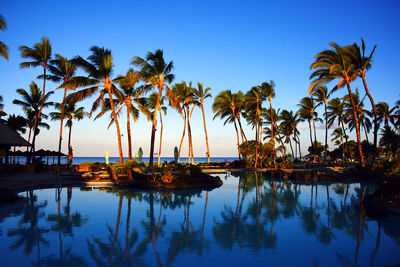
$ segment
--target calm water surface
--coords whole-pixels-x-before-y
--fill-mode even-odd
[[[65,188],[36,190],[21,193],[26,199],[10,204],[0,206],[0,266],[109,266],[187,266],[241,266],[245,265],[292,266],[383,266],[400,263],[400,218],[392,217],[379,221],[369,219],[360,209],[358,204],[361,197],[373,189],[370,185],[333,183],[329,184],[302,184],[268,179],[264,174],[246,173],[233,173],[228,177],[223,177],[225,185],[212,191],[146,191],[126,190]]]

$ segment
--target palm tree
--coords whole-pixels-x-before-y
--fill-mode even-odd
[[[171,72],[173,68],[173,62],[171,61],[167,63],[164,59],[162,50],[158,49],[154,53],[150,52],[146,55],[145,59],[138,57],[134,57],[131,63],[141,68],[141,75],[144,77],[145,83],[150,83],[153,88],[157,87],[158,91],[156,105],[154,109],[153,118],[151,139],[149,165],[152,166],[153,162],[154,146],[156,126],[157,112],[159,110],[160,100],[163,90],[165,86],[165,82],[170,84],[173,80],[174,76]],[[167,87],[167,95],[169,95],[172,91]]]
[[[67,98],[66,102],[75,102],[80,101],[96,93],[101,88],[99,95],[92,105],[92,110],[89,115],[102,103],[104,102],[105,95],[108,94],[112,114],[116,127],[120,162],[123,163],[123,155],[120,129],[113,98],[114,95],[119,93],[115,85],[116,79],[111,79],[113,71],[113,58],[110,50],[96,46],[89,48],[92,53],[88,58],[88,61],[79,56],[75,57],[74,60],[78,66],[82,67],[89,76],[84,82],[76,81],[73,85],[78,87],[85,86],[90,86],[81,90],[71,94]]]
[[[164,115],[165,116],[167,112],[167,108],[164,104],[165,97],[163,96],[159,99],[158,112],[159,110],[160,120],[160,138],[159,145],[158,162],[158,166],[160,165],[160,161],[162,144],[163,127],[162,116],[162,112],[160,111],[163,111]],[[148,120],[152,120],[152,118],[154,115],[154,109],[156,108],[157,104],[157,99],[158,97],[156,93],[152,93],[148,98],[146,102],[147,102],[146,108],[147,110],[146,112]]]
[[[51,45],[47,37],[42,37],[40,42],[35,44],[33,48],[25,46],[20,46],[19,49],[21,53],[22,58],[27,58],[33,61],[29,61],[20,63],[20,68],[36,67],[41,66],[43,67],[43,84],[42,99],[41,104],[36,117],[34,125],[34,132],[36,132],[38,122],[40,119],[42,111],[45,101],[45,95],[46,97],[45,89],[47,77],[46,72],[48,65],[49,60],[51,59],[52,49]],[[35,151],[35,142],[36,136],[35,133],[33,137],[31,151]]]
[[[371,64],[376,47],[375,44],[369,56],[365,56],[365,43],[362,37],[361,39],[362,44],[361,49],[357,43],[350,45],[345,48],[347,53],[356,69],[355,70],[355,74],[362,79],[365,91],[370,101],[373,110],[374,120],[374,151],[373,158],[374,160],[376,155],[377,139],[378,129],[379,127],[377,121],[378,118],[376,106],[371,94],[370,93],[366,81],[365,77],[367,70],[371,69]]]
[[[246,102],[246,105],[245,110],[247,115],[248,113],[248,118],[250,118],[254,124],[254,126],[256,131],[256,135],[255,142],[256,140],[255,151],[255,159],[254,168],[257,168],[258,156],[258,151],[260,136],[261,114],[262,106],[262,102],[265,98],[261,93],[260,87],[258,86],[254,86],[244,97],[244,101]]]
[[[321,120],[318,118],[318,114],[319,113],[315,112],[315,105],[313,99],[310,97],[304,97],[300,102],[298,105],[299,106],[299,110],[297,112],[303,120],[307,120],[309,125],[310,133],[311,146],[315,146],[313,144],[317,142],[316,137],[316,133],[315,120]],[[311,120],[313,121],[314,135],[314,142],[312,139],[312,135]]]
[[[188,127],[188,143],[189,141],[188,148],[189,149],[188,160],[189,164],[193,155],[191,140],[191,131],[189,130],[190,124],[190,118],[195,106],[195,100],[194,89],[191,85],[190,81],[188,86],[184,80],[182,83],[178,83],[173,86],[172,91],[173,95],[177,100],[179,104],[178,112],[180,113],[184,121],[184,127],[182,137],[180,143],[178,154],[178,163],[180,157],[181,149],[183,142],[187,125]]]
[[[54,82],[61,82],[61,84],[55,89],[64,88],[64,92],[62,101],[60,105],[61,109],[60,123],[59,142],[58,153],[59,151],[58,160],[58,166],[61,161],[61,153],[62,139],[63,127],[64,111],[65,99],[67,94],[67,90],[76,90],[76,83],[84,83],[87,77],[78,76],[74,76],[77,69],[77,65],[75,64],[74,60],[69,60],[56,53],[55,57],[56,59],[50,61],[51,65],[48,65],[48,68],[52,74],[47,76],[47,80],[48,79]],[[42,74],[39,78],[45,78]]]
[[[129,69],[125,76],[120,76],[116,79],[122,90],[120,94],[117,95],[121,98],[117,98],[118,103],[126,108],[127,116],[127,126],[128,148],[128,156],[129,160],[132,160],[132,143],[131,132],[130,119],[131,115],[135,123],[139,116],[139,110],[145,113],[144,108],[146,104],[145,98],[141,97],[143,93],[144,88],[136,85],[142,78],[139,72],[135,72],[133,69]],[[137,109],[134,104],[135,104],[139,107]],[[117,111],[121,111],[120,107]]]
[[[357,112],[353,97],[352,91],[349,83],[356,78],[355,67],[348,56],[343,49],[333,42],[329,45],[333,48],[330,50],[325,50],[316,55],[315,59],[310,68],[314,70],[310,77],[312,81],[308,92],[312,92],[314,88],[327,83],[338,78],[340,80],[334,88],[335,90],[344,86],[346,84],[352,105],[356,127],[356,132],[359,151],[361,164],[364,168],[365,163],[361,145],[361,140]]]
[[[36,114],[33,109],[27,109],[26,111],[25,109],[26,120],[27,126],[29,130],[28,137],[28,142],[30,142],[31,135],[36,119]],[[42,123],[42,119],[46,119],[49,117],[45,114],[42,114],[41,118],[40,119],[37,124],[38,125],[37,129],[35,133],[37,136],[40,132],[40,128],[50,129],[50,127],[47,123],[43,122]]]
[[[3,98],[0,94],[0,109],[3,109],[4,108],[3,99]]]
[[[9,59],[8,50],[8,46],[4,43],[0,41],[0,56],[1,56],[8,60]],[[2,31],[6,30],[7,26],[7,24],[3,16],[0,13],[0,30]]]
[[[221,119],[225,119],[224,124],[225,126],[227,122],[235,124],[234,125],[237,137],[238,157],[241,158],[240,151],[240,145],[238,127],[237,129],[236,121],[240,115],[242,104],[243,94],[240,90],[238,93],[232,93],[229,89],[221,92],[214,100],[212,107],[213,111],[215,114],[213,118],[220,117]]]
[[[30,140],[31,129],[34,133],[32,140],[32,147],[36,146],[35,145],[35,137],[38,133],[38,126],[49,126],[46,124],[41,124],[41,119],[42,119],[39,115],[41,108],[46,107],[53,105],[53,102],[46,102],[53,93],[54,92],[49,92],[43,96],[43,93],[34,81],[29,85],[30,89],[28,93],[25,89],[17,89],[17,93],[21,96],[22,100],[16,99],[13,100],[13,104],[20,105],[27,114],[28,120],[33,119],[33,125],[29,129],[29,134],[28,143]],[[44,114],[42,114],[43,119],[48,117]]]
[[[282,110],[281,115],[281,119],[282,121],[281,126],[284,128],[290,128],[292,131],[294,141],[298,144],[300,158],[302,158],[300,140],[299,136],[299,132],[297,128],[297,124],[301,121],[301,119],[298,113],[293,114],[293,111]]]
[[[10,115],[6,121],[7,126],[14,130],[15,131],[25,135],[26,132],[27,120],[23,117],[19,115],[17,116],[14,114]],[[13,164],[15,164],[15,154],[13,157]],[[14,145],[14,153],[16,149],[16,148]]]
[[[397,130],[396,119],[400,118],[400,114],[396,114],[395,111],[397,107],[390,108],[388,104],[385,102],[379,102],[376,106],[377,116],[377,121],[379,126],[383,121],[384,123],[384,127],[388,127],[390,122]]]
[[[381,138],[379,144],[382,147],[386,146],[387,147],[391,150],[393,157],[395,157],[396,153],[400,148],[400,135],[393,131],[390,127],[386,126],[385,126],[383,130],[382,129]]]
[[[89,115],[88,113],[84,111],[84,107],[79,107],[77,108],[75,103],[67,103],[64,105],[61,103],[56,103],[55,108],[60,111],[52,112],[50,114],[52,120],[62,120],[64,114],[67,118],[66,126],[69,128],[68,143],[68,164],[72,164],[72,154],[71,137],[71,133],[73,122],[74,119],[79,120],[78,121]]]
[[[273,81],[271,80],[269,83],[265,82],[261,84],[260,88],[261,90],[261,94],[268,99],[270,106],[271,118],[270,116],[271,121],[271,125],[274,125],[274,119],[272,105],[272,98],[276,97],[275,96],[275,85]],[[274,128],[275,127],[271,126],[271,139],[274,140]]]
[[[204,100],[207,98],[212,97],[211,93],[208,92],[212,89],[209,87],[208,87],[205,89],[203,89],[203,83],[199,83],[201,82],[197,83],[197,89],[193,90],[193,92],[196,97],[195,102],[197,105],[197,106],[201,107],[202,112],[204,129],[205,133],[206,145],[207,149],[207,153],[208,163],[210,163],[210,153],[208,140],[206,124],[204,109]]]
[[[324,112],[325,118],[325,142],[324,157],[325,162],[327,158],[327,151],[328,143],[327,145],[328,126],[328,121],[327,104],[327,100],[329,97],[330,93],[328,93],[328,90],[326,86],[318,86],[312,93],[312,95],[318,103],[317,106],[322,103],[324,104],[324,106],[325,114]]]
[[[342,128],[338,127],[331,133],[332,138],[331,141],[333,142],[338,140],[339,139],[342,146],[342,159],[344,159],[344,143],[343,138],[345,137],[345,133],[342,130]]]

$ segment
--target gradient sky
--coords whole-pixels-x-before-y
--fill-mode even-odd
[[[399,34],[400,24],[400,1],[226,1],[26,1],[16,1],[4,0],[0,13],[5,17],[9,29],[0,33],[0,40],[9,45],[10,61],[0,58],[0,94],[4,99],[5,111],[9,114],[22,114],[21,108],[10,103],[17,97],[16,88],[28,89],[31,81],[35,80],[41,88],[43,82],[35,78],[42,73],[42,69],[20,69],[19,64],[23,61],[18,50],[22,44],[31,47],[46,35],[52,44],[53,52],[71,58],[77,54],[85,58],[89,55],[89,48],[95,44],[112,50],[116,75],[125,73],[130,66],[130,62],[134,56],[144,57],[148,51],[163,49],[166,60],[173,60],[175,67],[176,82],[186,81],[201,82],[211,87],[213,96],[226,89],[246,91],[250,88],[265,81],[274,80],[276,87],[276,98],[272,101],[275,108],[295,110],[300,99],[308,94],[309,77],[310,73],[309,67],[317,53],[329,47],[327,43],[334,41],[340,45],[345,45],[360,41],[360,36],[365,39],[368,53],[377,44],[373,65],[367,76],[367,81],[376,102],[385,101],[391,106],[400,98],[400,82],[398,76],[400,72]],[[72,141],[75,156],[103,156],[107,149],[112,157],[118,155],[115,127],[106,130],[108,118],[98,120],[86,119],[74,123]],[[225,125],[218,119],[212,120],[211,99],[205,105],[211,152],[211,156],[237,156],[236,139],[233,125]],[[183,121],[174,110],[169,109],[164,121],[163,156],[173,156],[173,147],[178,146],[183,128]],[[143,117],[132,126],[134,150],[143,147],[144,155],[148,156],[151,128],[151,124]],[[204,156],[206,152],[201,112],[198,108],[193,114],[192,123],[195,156]],[[37,148],[57,150],[59,122],[50,122],[51,130],[42,130],[37,139]],[[310,144],[307,126],[301,129],[303,153]],[[57,91],[50,100],[60,102],[62,98],[62,91]],[[353,82],[353,89],[359,87],[362,97],[365,93],[361,82]],[[124,146],[126,149],[125,119],[121,119]],[[324,137],[323,127],[317,130],[317,138],[322,141]],[[89,109],[93,98],[80,103]],[[57,85],[49,82],[45,90],[53,90]],[[255,136],[247,126],[245,131],[248,136]],[[343,89],[333,95],[341,97],[345,93]],[[187,155],[187,145],[183,150],[183,156]],[[63,152],[67,151],[65,138]]]

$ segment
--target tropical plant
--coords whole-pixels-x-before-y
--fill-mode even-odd
[[[51,58],[52,48],[50,43],[47,37],[42,37],[40,42],[35,44],[32,48],[25,46],[20,46],[19,49],[21,53],[22,58],[27,58],[33,61],[28,61],[20,63],[20,68],[25,68],[43,66],[43,85],[42,98],[40,106],[37,115],[35,119],[34,127],[34,132],[36,132],[37,127],[39,121],[41,117],[42,110],[44,106],[46,93],[45,92],[46,81],[47,79],[46,71],[48,68],[48,63]],[[31,151],[35,151],[35,142],[36,136],[35,133],[33,137]]]
[[[399,153],[397,153],[400,149],[400,135],[393,131],[390,127],[386,126],[385,126],[381,134],[381,138],[378,144],[382,147],[387,147],[392,153],[393,157],[399,159]]]
[[[8,60],[9,58],[8,50],[8,46],[4,43],[0,41],[0,56],[1,56]],[[0,13],[0,30],[3,31],[7,29],[7,24],[3,16]]]
[[[229,90],[226,90],[219,93],[218,95],[214,100],[212,107],[214,114],[213,120],[214,119],[219,116],[221,119],[225,119],[224,124],[225,126],[228,122],[234,124],[235,129],[237,137],[237,142],[238,154],[239,160],[241,157],[240,148],[239,133],[236,122],[240,115],[241,109],[243,105],[243,94],[240,90],[238,93],[233,93]]]
[[[53,105],[53,102],[48,101],[49,97],[53,94],[53,92],[49,92],[43,96],[43,93],[33,80],[29,86],[30,88],[29,92],[24,89],[17,89],[17,93],[21,96],[22,99],[14,99],[12,103],[17,105],[22,106],[23,110],[27,113],[28,126],[29,130],[29,134],[28,143],[30,140],[31,131],[33,130],[34,134],[32,140],[32,146],[35,147],[35,136],[39,133],[38,128],[41,126],[48,128],[48,125],[42,123],[42,116],[45,120],[48,116],[44,114],[39,118],[39,113],[41,108],[46,107]],[[33,118],[33,125],[29,124]]]
[[[317,102],[318,102],[317,106],[321,104],[322,103],[324,104],[324,108],[325,112],[324,111],[325,121],[325,142],[324,159],[326,162],[327,156],[327,151],[328,143],[327,145],[328,127],[328,118],[327,105],[327,101],[330,95],[330,91],[328,94],[328,90],[326,86],[318,86],[312,93],[312,95]]]
[[[293,134],[293,139],[298,146],[300,158],[302,158],[300,141],[299,132],[297,128],[298,124],[301,120],[300,116],[296,113],[294,115],[293,111],[282,110],[280,118],[282,119],[281,127],[286,129],[289,133]],[[289,128],[290,129],[292,130],[290,132]]]
[[[275,124],[274,122],[274,118],[272,106],[272,98],[276,97],[275,96],[275,84],[272,80],[268,83],[269,82],[263,82],[260,86],[261,93],[266,99],[267,97],[270,105],[270,110],[271,130],[271,138],[273,141],[275,137],[274,133],[274,129],[273,125]]]
[[[300,102],[298,105],[299,106],[299,110],[297,112],[302,119],[307,121],[309,125],[311,146],[313,146],[314,142],[317,142],[316,135],[316,131],[315,120],[319,121],[322,120],[318,118],[318,114],[315,110],[316,106],[315,107],[314,100],[310,97],[304,97]],[[313,142],[312,136],[311,119],[313,123],[314,133],[314,140]]]
[[[119,93],[115,85],[115,79],[111,79],[113,72],[113,58],[110,50],[96,46],[92,46],[90,50],[92,54],[86,60],[79,56],[74,58],[75,63],[82,68],[88,74],[89,78],[85,79],[83,83],[77,82],[73,84],[78,87],[85,86],[90,86],[73,93],[68,96],[66,101],[73,103],[84,99],[91,96],[95,93],[99,91],[99,88],[104,88],[100,90],[99,95],[94,102],[89,117],[95,109],[102,103],[104,103],[105,95],[108,94],[111,109],[114,122],[116,126],[120,162],[123,163],[123,155],[120,129],[115,106],[113,96],[114,95]]]
[[[173,68],[173,62],[171,61],[167,63],[164,58],[162,50],[158,49],[153,53],[149,51],[144,60],[142,57],[134,57],[131,63],[141,68],[140,72],[144,79],[145,83],[149,83],[154,88],[158,88],[156,104],[153,115],[152,132],[151,137],[150,152],[149,165],[152,166],[153,162],[154,146],[156,126],[157,112],[158,112],[163,90],[166,85],[165,83],[170,83],[174,80],[174,76],[171,72]],[[172,97],[172,92],[167,86],[167,95]]]
[[[369,56],[365,56],[365,49],[366,47],[363,38],[361,38],[361,48],[356,42],[352,45],[345,47],[346,53],[350,58],[352,63],[355,67],[355,74],[362,79],[364,88],[367,95],[371,103],[374,119],[374,160],[376,154],[377,140],[378,128],[379,128],[377,120],[378,120],[378,115],[374,100],[368,88],[367,83],[365,78],[367,70],[371,69],[371,64],[376,47],[375,44]]]
[[[255,155],[254,168],[257,168],[258,158],[258,149],[260,141],[261,129],[261,117],[262,103],[265,98],[261,93],[260,87],[258,86],[254,86],[249,92],[248,91],[244,97],[244,101],[246,102],[245,111],[247,115],[246,116],[251,122],[252,120],[255,130],[256,134],[255,143],[256,141],[255,150]]]
[[[55,59],[50,61],[48,68],[52,75],[47,75],[46,78],[54,82],[61,82],[61,84],[55,89],[64,88],[64,92],[62,101],[60,105],[61,109],[60,126],[59,136],[58,157],[58,164],[62,163],[61,162],[61,152],[63,129],[64,109],[66,94],[67,96],[67,90],[75,90],[78,84],[84,84],[87,79],[86,77],[79,76],[75,76],[77,66],[73,60],[69,60],[66,58],[56,53]],[[45,78],[42,74],[39,78]]]
[[[50,115],[52,120],[62,120],[62,119],[64,115],[67,119],[66,125],[69,129],[68,142],[68,164],[72,163],[73,152],[71,144],[71,134],[72,130],[73,120],[78,120],[78,121],[89,115],[88,113],[84,111],[84,107],[76,107],[76,103],[67,103],[63,106],[62,103],[57,103],[55,106],[58,111],[54,112],[51,112]]]
[[[128,149],[128,156],[129,160],[132,160],[132,142],[130,120],[131,115],[135,123],[139,117],[140,112],[138,111],[146,112],[144,106],[148,105],[146,104],[146,98],[142,97],[144,90],[143,86],[136,86],[141,81],[142,77],[139,72],[135,72],[133,69],[129,69],[127,73],[123,76],[118,76],[117,81],[122,90],[120,94],[118,94],[116,100],[122,106],[117,109],[117,115],[122,111],[122,108],[126,108],[127,118],[127,127]]]
[[[3,109],[4,108],[3,99],[3,98],[0,94],[0,109]]]
[[[206,124],[205,114],[204,109],[204,100],[207,98],[211,98],[212,96],[210,92],[208,92],[212,90],[211,89],[210,87],[203,89],[203,83],[198,82],[197,85],[197,89],[194,89],[193,92],[196,98],[195,99],[195,104],[201,108],[202,112],[205,135],[206,142],[207,154],[208,163],[210,163],[210,153],[208,139]]]
[[[11,116],[10,114],[6,121],[7,126],[19,133],[24,134],[26,133],[27,120],[22,116],[13,114]]]
[[[397,124],[398,118],[399,120],[400,115],[395,112],[397,108],[396,106],[392,108],[390,108],[388,104],[385,102],[380,102],[376,105],[377,117],[377,121],[379,126],[382,122],[384,123],[384,127],[388,127],[390,122],[396,129],[398,129]]]
[[[183,82],[175,84],[172,89],[173,96],[177,99],[179,105],[177,110],[181,115],[184,121],[184,127],[182,136],[178,152],[178,162],[179,162],[181,150],[186,130],[186,127],[188,127],[188,133],[187,131],[188,139],[188,151],[189,149],[188,158],[188,162],[193,161],[193,152],[191,134],[190,122],[190,118],[194,109],[195,105],[195,100],[194,89],[191,85],[191,82],[189,82],[188,86],[184,80]]]
[[[361,164],[363,168],[365,165],[364,157],[362,152],[360,131],[356,107],[354,102],[353,95],[350,85],[350,82],[354,80],[357,76],[355,72],[355,67],[348,56],[343,49],[333,42],[329,45],[333,48],[330,50],[325,50],[319,53],[315,57],[315,61],[312,63],[310,68],[314,70],[310,77],[312,80],[311,84],[309,88],[309,93],[313,91],[315,87],[325,84],[336,79],[339,79],[339,81],[333,90],[339,89],[345,85],[347,86],[348,92],[352,105],[354,115],[353,116],[356,126],[356,132]]]

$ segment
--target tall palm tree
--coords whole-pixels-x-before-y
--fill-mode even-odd
[[[344,143],[343,138],[345,137],[345,133],[342,130],[342,128],[338,127],[331,133],[332,138],[331,140],[332,142],[336,141],[340,139],[340,142],[342,146],[342,159],[344,159]]]
[[[395,153],[400,150],[400,135],[392,130],[390,127],[386,126],[385,126],[383,130],[382,129],[381,138],[379,144],[382,147],[386,146],[387,147],[391,150],[393,156],[395,157],[395,155],[399,153]]]
[[[42,99],[40,107],[37,116],[35,120],[34,128],[34,132],[36,132],[37,124],[40,119],[46,95],[45,90],[46,82],[47,78],[46,71],[48,67],[49,60],[51,59],[52,49],[50,42],[47,37],[42,37],[40,42],[35,44],[32,48],[25,46],[20,46],[19,49],[21,53],[22,58],[26,58],[32,60],[20,63],[20,68],[36,67],[41,66],[43,67],[43,84]],[[35,142],[36,136],[34,133],[33,137],[31,151],[35,151]]]
[[[315,60],[312,64],[310,68],[314,70],[310,77],[312,81],[308,92],[312,92],[314,88],[336,79],[340,79],[334,89],[342,88],[346,84],[353,109],[354,116],[356,127],[356,132],[361,165],[365,167],[365,162],[362,150],[360,133],[356,107],[354,102],[353,95],[350,84],[357,76],[355,72],[355,67],[348,56],[343,49],[333,42],[329,45],[333,48],[330,50],[325,50],[319,53],[315,56]]]
[[[206,144],[207,151],[207,155],[208,163],[210,163],[210,153],[208,140],[206,124],[204,108],[204,100],[207,98],[213,97],[209,91],[211,91],[211,88],[209,87],[203,89],[203,83],[198,82],[197,85],[197,90],[196,88],[193,92],[196,97],[195,102],[201,109],[202,110],[203,122],[205,134]]]
[[[303,120],[307,120],[309,125],[310,133],[311,146],[315,146],[313,145],[316,144],[317,140],[316,139],[316,133],[315,120],[320,120],[317,118],[318,114],[315,110],[315,105],[313,99],[310,97],[304,97],[300,102],[298,105],[299,106],[299,110],[297,112]],[[313,122],[314,134],[314,140],[313,142],[312,135],[311,121]]]
[[[28,137],[28,142],[30,142],[31,138],[32,130],[33,130],[36,119],[36,114],[33,109],[26,109],[25,112],[27,122],[27,126],[29,130]],[[37,136],[40,132],[40,128],[50,129],[50,125],[44,122],[42,122],[42,119],[47,119],[48,117],[47,115],[42,113],[42,115],[40,119],[37,124],[38,125],[37,129],[35,133]]]
[[[65,57],[64,57],[56,53],[55,59],[50,61],[48,68],[52,75],[47,75],[47,79],[48,79],[54,82],[61,82],[61,84],[55,89],[64,88],[64,92],[62,101],[60,105],[61,109],[60,125],[59,136],[59,140],[58,153],[59,151],[58,160],[59,165],[61,161],[61,153],[62,139],[63,127],[64,111],[65,99],[67,94],[67,90],[76,90],[76,83],[83,83],[86,81],[86,77],[78,76],[74,76],[77,70],[77,66],[73,60],[69,60]],[[42,74],[39,78],[45,78]]]
[[[0,41],[0,56],[1,56],[8,60],[9,59],[8,50],[8,46],[4,43]],[[0,30],[2,31],[6,30],[7,26],[7,24],[3,16],[0,13]]]
[[[92,110],[90,114],[102,103],[104,102],[105,95],[108,94],[111,109],[114,122],[116,126],[120,162],[123,163],[123,155],[120,129],[113,98],[114,95],[119,93],[115,85],[115,79],[111,79],[113,72],[113,58],[110,50],[96,46],[92,46],[90,50],[92,54],[86,60],[79,56],[75,57],[74,60],[78,66],[80,66],[88,74],[89,78],[85,79],[84,82],[76,81],[73,85],[78,87],[85,86],[90,86],[71,94],[67,98],[67,102],[71,101],[72,102],[80,101],[91,96],[102,88],[99,93],[99,95],[92,105]]]
[[[188,162],[190,163],[193,156],[191,137],[190,122],[190,118],[195,106],[195,100],[194,89],[191,85],[191,82],[189,82],[188,86],[184,80],[182,83],[178,83],[173,86],[172,91],[173,95],[177,100],[179,104],[178,112],[180,113],[184,121],[184,127],[182,137],[180,143],[178,154],[178,163],[179,161],[180,155],[183,142],[186,130],[186,127],[188,127],[188,147],[189,151],[188,156]],[[171,104],[171,99],[170,102]]]
[[[162,113],[164,113],[164,117],[165,116],[167,112],[167,108],[164,104],[165,96],[163,96],[159,99],[158,112],[160,116],[160,138],[159,145],[158,162],[158,166],[160,165],[160,161],[162,144],[163,126],[162,117]],[[149,96],[147,100],[147,105],[144,107],[148,110],[146,112],[148,120],[152,120],[154,115],[154,109],[156,108],[158,95],[154,92]]]
[[[397,130],[398,128],[396,122],[400,116],[400,114],[396,114],[395,112],[397,107],[390,108],[388,104],[385,102],[380,102],[376,105],[377,115],[377,121],[379,126],[382,122],[384,123],[384,127],[388,127],[390,122]]]
[[[326,86],[318,86],[312,93],[312,95],[317,102],[318,103],[317,106],[322,103],[324,104],[324,108],[325,112],[324,111],[325,119],[325,142],[324,157],[325,162],[327,158],[327,151],[328,143],[327,145],[328,125],[328,120],[327,105],[327,101],[329,97],[330,93],[328,93],[328,90]]]
[[[22,106],[23,110],[27,113],[28,121],[33,118],[33,123],[32,127],[33,128],[29,127],[29,134],[28,143],[30,138],[31,130],[33,130],[32,146],[34,147],[36,138],[34,137],[39,133],[38,128],[39,126],[43,126],[47,128],[48,124],[41,124],[42,122],[41,117],[47,118],[47,115],[43,114],[39,118],[39,113],[42,107],[48,107],[54,104],[52,102],[48,101],[49,97],[53,94],[53,92],[49,92],[43,96],[43,91],[38,87],[36,83],[32,81],[29,86],[30,88],[29,92],[24,89],[17,89],[17,93],[21,96],[22,99],[14,99],[12,103],[17,105]]]
[[[271,118],[270,116],[271,121],[271,125],[274,125],[274,119],[272,105],[272,98],[276,97],[275,96],[275,83],[271,80],[269,83],[267,82],[262,83],[260,87],[262,95],[268,99],[270,106]],[[274,128],[275,127],[271,126],[271,139],[274,140]]]
[[[212,107],[213,111],[215,114],[213,118],[220,117],[221,119],[225,119],[224,124],[225,126],[227,122],[235,124],[234,125],[237,137],[237,141],[238,155],[239,159],[241,159],[240,151],[240,147],[239,134],[237,126],[236,121],[240,115],[242,104],[243,94],[240,90],[238,93],[232,93],[229,89],[221,92],[214,100]]]
[[[72,130],[73,120],[78,120],[78,121],[89,115],[88,113],[84,111],[84,107],[76,107],[76,103],[67,103],[64,105],[61,103],[57,103],[55,106],[58,111],[49,113],[52,120],[62,120],[62,116],[66,116],[67,120],[66,125],[69,129],[68,142],[68,164],[72,164],[72,157],[71,134]]]
[[[375,159],[376,154],[377,140],[378,128],[379,128],[377,120],[377,111],[375,103],[373,98],[368,88],[367,83],[365,78],[367,70],[371,69],[371,64],[376,47],[375,44],[369,56],[365,56],[365,51],[366,47],[363,38],[361,38],[361,47],[356,43],[353,44],[346,47],[346,51],[355,67],[355,74],[362,79],[365,91],[370,101],[373,110],[374,122],[374,150],[373,159]]]
[[[254,168],[257,168],[258,156],[258,150],[260,139],[260,133],[261,117],[262,103],[265,98],[262,94],[261,92],[261,88],[258,86],[254,86],[256,87],[252,87],[250,91],[245,94],[244,99],[245,103],[246,101],[246,105],[245,110],[247,114],[251,114],[253,115],[248,117],[253,121],[256,132],[256,136],[255,141],[256,141],[255,152],[255,159]]]
[[[302,158],[300,140],[299,136],[299,132],[297,128],[297,124],[301,121],[301,119],[298,113],[293,114],[293,111],[283,110],[282,109],[281,115],[281,119],[282,121],[281,126],[285,128],[292,128],[293,138],[296,144],[298,145],[300,158]]]
[[[141,81],[142,77],[139,72],[135,72],[133,69],[129,69],[125,76],[118,76],[117,81],[122,90],[120,95],[118,93],[119,98],[115,99],[119,102],[119,104],[126,108],[127,118],[127,127],[128,149],[128,156],[129,160],[132,160],[132,143],[131,132],[130,119],[131,115],[135,123],[139,116],[139,110],[144,112],[146,101],[142,95],[144,91],[143,87],[136,85]],[[120,107],[117,111],[121,111]]]
[[[156,123],[157,115],[163,90],[166,84],[164,83],[170,83],[174,80],[174,76],[171,72],[173,68],[173,62],[171,61],[167,63],[164,59],[162,50],[158,49],[153,53],[149,51],[144,60],[142,57],[134,57],[131,63],[141,68],[141,75],[143,76],[146,83],[150,83],[153,88],[158,88],[157,100],[156,101],[156,106],[154,110],[153,117],[152,130],[151,137],[150,152],[149,165],[152,166],[153,165],[154,143],[155,139]],[[167,87],[167,95],[169,95],[172,91]]]

